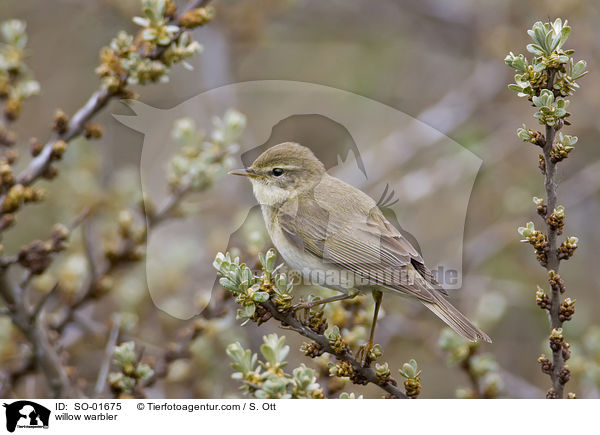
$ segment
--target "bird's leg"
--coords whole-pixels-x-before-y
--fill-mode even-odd
[[[374,341],[374,337],[375,329],[379,311],[381,305],[383,294],[380,290],[373,289],[372,294],[375,302],[374,309],[373,318],[370,331],[369,339],[366,345],[360,348],[358,354],[363,354],[363,366],[367,367],[370,366],[371,360],[370,353],[373,347]]]
[[[336,296],[323,299],[319,299],[314,301],[301,303],[297,304],[292,307],[292,312],[295,312],[301,309],[309,309],[315,306],[337,301],[351,299],[357,296],[359,292],[355,290],[351,290],[348,294],[343,294]]]
[[[370,333],[368,345],[370,351],[371,347],[372,349],[373,344],[375,329],[379,311],[382,301],[383,293],[378,290],[373,290],[372,293],[375,302],[373,318]]]

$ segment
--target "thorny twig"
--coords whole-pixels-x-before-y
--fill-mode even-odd
[[[391,380],[384,382],[380,382],[374,369],[363,366],[362,362],[356,359],[349,350],[345,349],[341,351],[335,350],[330,344],[326,336],[318,333],[306,326],[299,320],[294,315],[291,311],[283,312],[279,311],[273,302],[269,301],[260,304],[287,329],[294,331],[318,344],[323,351],[329,353],[339,360],[348,362],[352,365],[355,375],[360,378],[366,383],[372,383],[387,392],[392,398],[405,399],[409,398],[395,385],[395,381]]]

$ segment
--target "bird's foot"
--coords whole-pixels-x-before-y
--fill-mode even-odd
[[[372,360],[373,360],[372,356],[373,342],[369,342],[363,345],[358,348],[357,354],[357,358],[362,362],[362,366],[366,368],[370,367]]]
[[[368,341],[367,343],[359,347],[357,354],[357,358],[362,361],[362,366],[366,368],[370,367],[372,362],[376,360],[383,355],[383,353],[380,344],[375,344],[374,345],[372,341]]]
[[[342,301],[342,300],[351,299],[355,297],[359,294],[358,291],[352,290],[348,294],[344,294],[332,297],[321,299],[320,298],[314,299],[304,302],[302,302],[292,306],[291,310],[293,314],[299,310],[304,309],[308,310],[316,306],[323,305],[327,304],[331,302]]]
[[[316,301],[308,301],[304,302],[301,302],[294,305],[290,308],[291,312],[295,314],[297,311],[302,310],[309,310],[312,308],[322,304],[318,304],[314,303]]]

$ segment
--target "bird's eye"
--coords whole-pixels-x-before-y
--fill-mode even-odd
[[[272,174],[277,177],[281,176],[284,172],[285,171],[281,168],[275,168],[272,170]]]

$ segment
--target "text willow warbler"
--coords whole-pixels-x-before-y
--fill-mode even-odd
[[[374,200],[361,191],[326,173],[324,166],[309,149],[298,144],[288,142],[273,146],[258,157],[249,168],[229,172],[231,174],[247,176],[252,183],[254,195],[260,204],[267,229],[274,245],[289,266],[299,272],[307,271],[325,274],[333,272],[340,279],[318,284],[340,291],[343,295],[302,304],[303,308],[355,296],[359,292],[372,291],[375,299],[375,310],[368,347],[372,346],[375,325],[383,291],[415,297],[459,334],[470,341],[480,339],[491,342],[490,338],[445,299],[446,292],[434,278],[419,253],[383,215]]]

